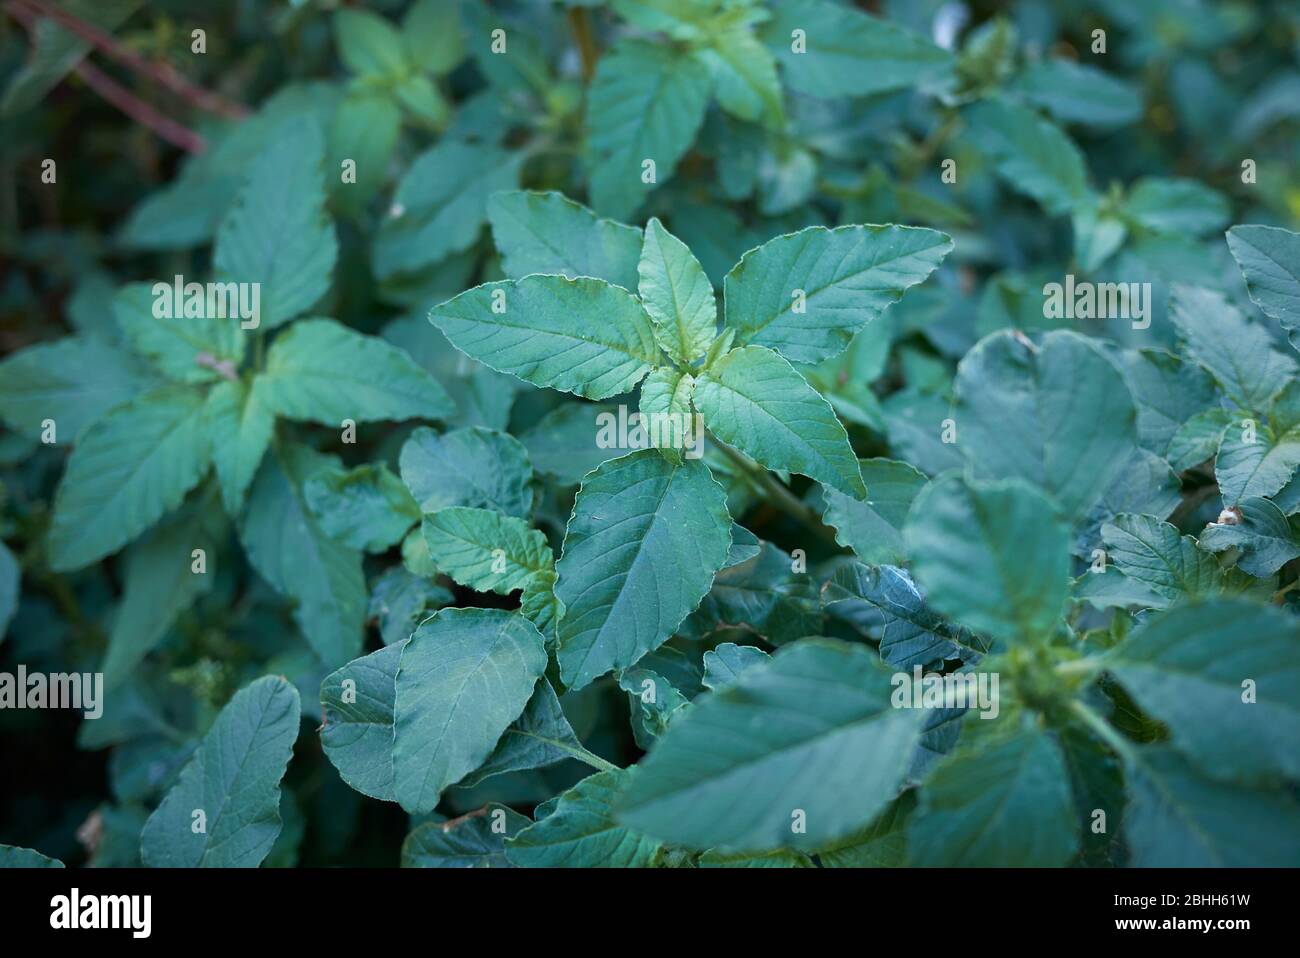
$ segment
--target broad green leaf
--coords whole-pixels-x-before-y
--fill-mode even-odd
[[[822,866],[828,868],[896,867],[904,864],[906,852],[906,828],[908,819],[916,807],[916,791],[912,789],[904,792],[866,827],[829,846],[817,850],[817,856]]]
[[[444,790],[484,763],[509,725],[521,714],[547,664],[542,635],[521,615],[493,609],[444,609],[419,626],[403,649],[396,681],[395,717],[392,758],[396,800],[411,814],[432,811]]]
[[[280,325],[311,308],[328,291],[338,251],[334,227],[325,210],[324,136],[316,124],[305,119],[283,125],[276,136],[251,165],[246,182],[217,231],[212,264],[221,281],[258,284],[258,327],[265,329]]]
[[[65,867],[61,861],[45,856],[32,849],[0,844],[0,869],[59,868]]]
[[[695,384],[694,377],[674,367],[658,367],[649,374],[641,385],[639,412],[641,417],[639,426],[651,446],[658,449],[670,460],[675,461],[680,458],[682,446],[702,451],[703,437],[703,425],[692,416],[692,400]]]
[[[698,861],[698,867],[703,868],[809,868],[816,867],[811,858],[800,852],[788,850],[780,850],[758,854],[736,853],[729,853],[716,849],[711,849],[703,854]]]
[[[505,842],[532,823],[527,817],[499,804],[490,804],[482,809],[448,822],[428,822],[414,829],[403,842],[401,852],[401,867],[406,868],[494,868],[511,867],[505,856]]]
[[[57,570],[79,569],[121,548],[179,503],[207,472],[211,455],[209,439],[203,427],[203,396],[187,387],[169,387],[143,395],[113,410],[77,443],[59,487],[49,538],[50,565]]]
[[[386,182],[390,163],[400,135],[402,118],[401,109],[387,91],[366,89],[352,91],[339,105],[330,130],[329,156],[338,163],[351,159],[355,164],[355,181],[340,182],[333,187],[333,198],[342,211],[354,218],[359,218]]]
[[[41,436],[46,419],[54,421],[57,439],[65,442],[73,439],[112,410],[161,383],[155,372],[132,354],[89,337],[75,336],[18,350],[0,363],[0,415],[11,428],[25,435],[36,437]]]
[[[630,391],[659,360],[652,321],[638,301],[626,290],[592,278],[567,279],[560,276],[534,275],[515,281],[489,283],[474,288],[430,310],[430,319],[458,349],[492,369],[508,373],[533,384],[569,392],[594,400]]]
[[[782,356],[764,347],[748,346],[730,351],[697,376],[694,400],[710,432],[767,468],[797,472],[854,497],[866,496],[858,464],[845,430],[829,405]]]
[[[909,670],[914,666],[940,665],[947,659],[975,660],[988,651],[988,643],[965,629],[951,623],[927,607],[926,601],[906,570],[888,565],[874,566],[853,563],[839,568],[822,592],[827,605],[843,602],[865,602],[883,618],[879,647],[880,657],[885,664],[901,670]]]
[[[690,700],[668,680],[653,670],[638,666],[619,673],[618,687],[627,693],[634,739],[638,747],[647,750],[653,747],[654,742],[666,731],[674,719],[689,709]]]
[[[220,485],[223,504],[228,515],[239,516],[249,486],[256,474],[274,432],[274,414],[267,406],[255,380],[251,387],[241,380],[217,383],[208,391],[204,427],[211,438],[213,463]]]
[[[1254,225],[1238,225],[1227,231],[1228,247],[1242,270],[1251,299],[1268,315],[1288,330],[1300,329],[1300,233],[1274,227]]]
[[[713,24],[718,5],[714,0],[612,0],[610,5],[618,15],[632,25],[651,31],[662,31],[682,41],[702,38]]]
[[[492,509],[510,516],[528,517],[533,508],[532,470],[527,451],[519,441],[507,433],[471,426],[439,435],[431,429],[419,428],[413,431],[400,451],[399,466],[402,478],[422,512],[429,513],[452,506]]]
[[[440,75],[447,73],[460,63],[466,53],[466,36],[459,4],[435,0],[415,0],[403,18],[401,33],[408,50],[408,61],[429,72]]]
[[[905,530],[905,539],[917,581],[924,589],[929,604],[962,625],[1008,643],[1045,638],[1054,632],[1065,605],[1069,586],[1069,531],[1045,496],[1023,481],[973,482],[951,476],[933,483],[914,501]]]
[[[1232,400],[1248,410],[1263,411],[1272,397],[1297,375],[1297,364],[1294,359],[1275,350],[1268,334],[1262,327],[1250,321],[1219,292],[1178,284],[1171,288],[1170,315],[1191,357],[1207,369]]]
[[[1011,730],[976,728],[982,721],[968,717],[961,747],[934,767],[921,788],[919,806],[907,825],[907,857],[910,865],[926,867],[1060,867],[1066,865],[1077,850],[1084,819],[1075,807],[1063,754],[1056,738],[1029,713],[1014,717]]]
[[[304,486],[304,498],[323,531],[332,538],[354,549],[380,554],[399,542],[421,515],[420,508],[400,480],[383,463],[362,465],[350,470],[326,469],[313,476]]]
[[[1107,668],[1145,711],[1169,728],[1173,745],[1209,777],[1250,781],[1294,779],[1300,774],[1300,696],[1300,628],[1294,617],[1278,609],[1237,600],[1218,601],[1179,608],[1147,621],[1106,655]]]
[[[1130,85],[1097,68],[1063,59],[1051,58],[1028,65],[1016,79],[1013,88],[1032,103],[1044,109],[1062,122],[1102,127],[1123,126],[1140,118],[1143,101]]]
[[[641,255],[642,233],[640,229],[596,216],[592,211],[556,192],[509,191],[496,193],[488,200],[487,211],[496,245],[502,256],[504,271],[513,279],[539,273],[594,277],[629,290],[636,290],[638,281],[638,262]]]
[[[586,121],[588,136],[587,147],[592,205],[599,211],[617,218],[625,218],[634,212],[654,186],[670,179],[679,160],[694,140],[708,104],[711,84],[708,69],[685,53],[676,52],[672,47],[640,40],[622,40],[600,59],[588,93]],[[648,177],[645,161],[653,162],[653,178]]]
[[[666,230],[657,218],[652,217],[647,224],[638,267],[640,296],[643,306],[653,321],[656,342],[676,362],[686,364],[702,357],[716,336],[717,312],[712,285],[697,260],[685,244]]]
[[[1080,150],[1062,130],[1027,107],[1002,98],[980,100],[965,112],[972,138],[982,151],[991,155],[1001,176],[1013,189],[1035,200],[1050,214],[1062,214],[1083,200],[1088,194],[1087,170]]]
[[[1246,573],[1259,577],[1273,576],[1284,563],[1300,556],[1300,536],[1291,526],[1282,510],[1270,500],[1259,498],[1248,498],[1241,501],[1230,521],[1215,521],[1206,526],[1198,541],[1202,548],[1218,554],[1232,548],[1238,551],[1236,566]]]
[[[639,765],[616,813],[621,822],[663,840],[696,848],[723,846],[751,852],[789,846],[811,849],[847,834],[871,820],[899,791],[927,711],[892,708],[890,678],[867,647],[820,639],[801,641],[778,651],[770,663],[750,667],[736,681],[695,702]]]
[[[444,508],[424,517],[423,530],[430,557],[440,570],[462,585],[480,592],[496,592],[503,595],[525,587],[537,573],[551,572],[554,557],[544,534],[530,527],[524,520],[491,510],[458,506]]]
[[[657,862],[661,849],[661,843],[616,822],[610,810],[627,781],[627,773],[621,770],[603,772],[590,776],[559,796],[549,813],[506,842],[506,856],[511,863],[519,867],[568,868],[650,867]]]
[[[281,830],[281,783],[299,731],[300,704],[297,690],[282,677],[266,676],[243,688],[228,702],[166,796],[147,821],[141,836],[142,859],[146,867],[257,867],[267,855]],[[195,830],[197,812],[203,812],[204,831]]]
[[[188,316],[185,308],[192,295],[183,291],[178,302],[173,283],[160,282],[155,284],[133,283],[121,288],[112,299],[111,310],[125,339],[137,353],[149,359],[162,374],[177,382],[203,382],[221,378],[232,379],[242,360],[244,349],[244,331],[240,328],[239,289],[232,283],[210,285],[211,295],[198,283],[193,295],[202,299],[201,316]]]
[[[340,58],[351,72],[362,76],[383,78],[404,73],[408,68],[402,36],[394,25],[383,17],[362,9],[340,8],[333,16],[334,35]]]
[[[458,784],[463,787],[471,787],[492,776],[513,771],[544,767],[586,753],[571,726],[549,681],[540,680],[522,714],[506,729],[493,752],[478,769]]]
[[[1300,806],[1287,792],[1243,788],[1202,777],[1181,756],[1166,747],[1152,746],[1137,750],[1136,760],[1127,764],[1126,771],[1130,797],[1125,816],[1125,832],[1131,852],[1131,864],[1136,867],[1193,868],[1241,867],[1292,867],[1300,856]]]
[[[487,219],[487,200],[496,191],[517,188],[524,155],[505,151],[493,145],[444,140],[422,154],[411,163],[394,194],[393,203],[374,240],[372,253],[374,272],[382,280],[430,266],[453,254],[472,247]]]
[[[820,634],[823,622],[816,578],[803,571],[793,571],[794,562],[789,555],[770,543],[762,543],[758,555],[741,563],[727,566],[718,573],[711,588],[696,610],[679,629],[680,634],[701,637],[732,626],[744,628],[778,645],[809,635]]]
[[[1161,456],[1171,453],[1171,441],[1190,420],[1215,405],[1216,390],[1212,379],[1200,365],[1157,349],[1126,350],[1120,354],[1121,366],[1137,408],[1138,437],[1143,447]]]
[[[762,27],[763,40],[782,64],[784,81],[794,90],[815,97],[864,96],[892,90],[909,89],[944,77],[952,69],[952,55],[916,33],[828,0],[787,0],[773,5],[772,16]]]
[[[951,237],[934,230],[903,226],[848,225],[833,229],[817,226],[780,236],[746,253],[725,278],[726,325],[736,330],[738,343],[771,347],[794,363],[816,363],[842,352],[857,333],[882,314],[911,287],[924,281],[953,249]]]
[[[303,489],[310,479],[338,462],[298,444],[286,444],[265,458],[250,491],[249,501],[240,523],[240,537],[251,565],[275,590],[295,600],[294,618],[301,632],[326,667],[334,667],[355,657],[360,650],[367,598],[360,553],[329,537],[309,510]]]
[[[525,386],[517,379],[486,368],[452,347],[444,336],[435,328],[431,328],[425,313],[419,313],[389,323],[382,331],[383,337],[406,351],[420,365],[434,375],[452,399],[457,409],[446,418],[448,426],[480,426],[491,429],[504,430],[507,426],[516,395]]]
[[[767,653],[755,647],[725,641],[703,655],[704,670],[703,685],[713,691],[717,691],[734,681],[751,667],[768,661],[770,657]]]
[[[781,86],[773,56],[746,24],[733,24],[712,32],[711,43],[696,50],[695,55],[708,68],[713,80],[714,92],[723,109],[739,119],[760,123],[775,129],[783,124],[785,117]]]
[[[1177,430],[1171,439],[1166,455],[1171,466],[1176,472],[1181,472],[1200,464],[1216,455],[1226,429],[1233,421],[1240,422],[1229,409],[1215,407],[1193,416]]]
[[[324,720],[320,731],[322,748],[345,782],[362,794],[384,801],[395,801],[392,757],[396,677],[405,639],[350,662],[324,678],[319,690]]]
[[[165,636],[179,615],[189,608],[198,597],[210,591],[228,531],[223,513],[202,496],[161,521],[129,552],[125,565],[123,596],[116,613],[102,669],[105,687],[112,690],[128,677],[134,668]],[[203,571],[196,571],[194,550],[203,550]]]
[[[1122,209],[1130,217],[1149,230],[1176,233],[1186,236],[1198,236],[1219,230],[1229,221],[1230,209],[1227,199],[1221,194],[1195,180],[1181,179],[1144,178],[1134,183]]]
[[[345,420],[363,422],[388,419],[445,418],[455,409],[444,389],[404,351],[379,338],[362,335],[330,319],[312,319],[299,321],[274,341],[268,353],[266,369],[255,383],[260,399],[280,416],[340,428]]]
[[[980,341],[959,363],[954,414],[958,448],[965,454],[977,478],[1023,478],[1052,496],[1067,518],[1081,519],[1107,490],[1137,446],[1137,413],[1124,378],[1093,341],[1067,331],[1048,332],[1038,347],[1009,332],[997,333]]]
[[[1246,419],[1228,424],[1219,445],[1215,465],[1215,473],[1225,504],[1236,505],[1248,498],[1273,496],[1290,481],[1300,463],[1300,381],[1293,380],[1278,395],[1272,405],[1267,423]]]
[[[688,459],[672,464],[654,450],[643,450],[605,463],[587,476],[577,494],[557,569],[556,595],[566,610],[557,631],[559,665],[567,687],[579,689],[609,671],[626,668],[663,643],[705,595],[728,553],[731,521],[726,510],[724,493],[702,461]]]
[[[734,522],[731,529],[731,543],[724,568],[729,568],[747,561],[758,555],[762,550],[762,542],[747,529]]]
[[[865,563],[902,563],[906,558],[903,546],[902,528],[912,502],[928,480],[923,473],[906,463],[888,459],[861,459],[860,464],[867,491],[867,499],[852,498],[834,489],[825,489],[824,521],[835,529],[837,542],[852,549]]]
[[[1101,533],[1109,559],[1124,575],[1160,596],[1162,601],[1154,607],[1165,608],[1181,600],[1206,596],[1222,591],[1223,573],[1214,557],[1199,546],[1194,538],[1181,535],[1175,527],[1152,516],[1121,515],[1102,526]]]

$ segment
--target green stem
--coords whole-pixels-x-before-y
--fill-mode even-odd
[[[732,447],[713,438],[715,447],[731,462],[767,494],[770,502],[823,538],[834,542],[834,535],[824,524],[821,519],[807,504],[800,500],[783,484],[778,481],[764,468],[753,463]]]
[[[622,771],[618,766],[611,763],[581,746],[573,746],[560,743],[553,743],[563,750],[569,753],[575,758],[600,771],[609,772]]]
[[[1058,663],[1055,667],[1055,671],[1064,675],[1070,675],[1077,674],[1090,675],[1103,669],[1101,663],[1094,657],[1087,657]]]
[[[586,8],[578,6],[569,8],[568,17],[570,25],[581,59],[583,75],[586,80],[590,81],[594,73],[598,52],[595,44],[589,16]]]
[[[1136,761],[1136,754],[1131,744],[1122,736],[1100,715],[1081,701],[1075,700],[1069,705],[1072,712],[1128,764]]]

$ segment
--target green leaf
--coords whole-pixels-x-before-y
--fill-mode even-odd
[[[659,360],[651,318],[628,291],[596,279],[537,275],[514,281],[488,283],[474,288],[432,309],[429,318],[458,349],[492,369],[508,373],[533,384],[569,392],[591,399],[600,399],[630,391]]]
[[[592,211],[556,192],[507,191],[496,193],[488,199],[487,211],[496,245],[502,256],[504,270],[510,278],[517,279],[536,273],[561,274],[571,278],[582,276],[594,277],[629,290],[636,290],[638,281],[638,266],[642,245],[641,229],[596,216]]]
[[[1198,236],[1219,230],[1228,221],[1230,209],[1227,199],[1220,193],[1203,185],[1195,180],[1181,179],[1143,178],[1134,184],[1123,206],[1123,212],[1150,231],[1177,233],[1186,236]]]
[[[350,71],[360,76],[384,78],[404,73],[408,68],[402,36],[396,28],[385,18],[365,10],[343,8],[336,11],[333,18],[334,34],[340,57]]]
[[[643,306],[653,321],[656,342],[676,363],[687,364],[703,356],[716,336],[717,312],[712,285],[697,260],[686,245],[666,230],[657,218],[652,217],[647,224],[638,267],[639,291]]]
[[[408,50],[407,59],[421,69],[439,75],[447,74],[462,61],[466,53],[466,37],[459,4],[435,0],[415,0],[403,18],[401,33]]]
[[[772,350],[756,345],[732,350],[698,375],[694,398],[708,428],[721,440],[734,446],[767,468],[799,473],[852,496],[865,497],[866,491],[847,433],[829,405],[786,360]]]
[[[666,733],[639,766],[618,809],[618,819],[633,828],[674,843],[701,849],[723,845],[739,850],[757,851],[782,847],[816,848],[870,821],[899,791],[927,712],[890,706],[890,678],[867,647],[822,639],[804,640],[779,650],[769,663],[748,668],[736,681],[699,700]],[[807,832],[794,829],[802,820]]]
[[[201,499],[187,505],[158,523],[129,553],[126,561],[122,600],[116,613],[102,670],[105,687],[110,690],[121,684],[138,664],[165,636],[179,615],[189,608],[197,598],[211,590],[220,551],[226,540],[228,528],[221,511],[209,508]],[[194,550],[204,550],[204,572],[194,572]]]
[[[1300,773],[1300,752],[1294,747],[1300,736],[1300,628],[1293,617],[1276,608],[1235,600],[1221,600],[1177,609],[1147,620],[1106,656],[1106,667],[1144,710],[1169,728],[1173,745],[1209,777],[1250,781],[1295,779]]]
[[[444,609],[420,625],[403,649],[396,681],[395,720],[392,759],[395,776],[395,796],[404,809],[415,814],[432,811],[444,790],[480,766],[487,759],[506,729],[522,712],[547,664],[542,635],[520,614],[491,609]]]
[[[955,386],[957,443],[978,478],[1023,478],[1053,497],[1067,518],[1081,519],[1107,490],[1137,447],[1137,412],[1123,377],[1093,341],[1068,331],[1049,332],[1038,347],[1009,332],[996,333],[980,341],[960,362]]]
[[[319,689],[324,721],[320,733],[323,750],[344,781],[360,793],[382,801],[395,801],[392,755],[396,677],[405,639],[350,662],[324,678]]]
[[[248,488],[257,472],[274,431],[274,414],[266,405],[256,380],[251,388],[241,380],[218,383],[209,390],[206,402],[204,427],[211,438],[213,462],[220,485],[223,504],[228,515],[234,517],[239,515]]]
[[[299,730],[299,692],[282,677],[266,676],[243,688],[228,702],[166,796],[147,821],[141,836],[141,856],[146,867],[257,867],[267,855],[280,832],[281,783]],[[197,811],[202,811],[205,830],[195,831]]]
[[[0,365],[0,415],[11,428],[25,435],[39,437],[44,429],[44,420],[54,420],[57,438],[73,439],[112,410],[161,383],[155,372],[132,354],[90,337],[75,336],[28,347],[10,355]]]
[[[481,592],[494,592],[505,595],[528,586],[531,579],[539,573],[549,573],[553,566],[553,554],[544,534],[529,527],[524,520],[487,509],[463,507],[447,507],[424,517],[423,530],[431,558],[440,570],[460,584]]]
[[[0,844],[0,869],[61,868],[65,867],[61,861],[43,855],[31,849]]]
[[[1220,407],[1215,407],[1193,416],[1177,430],[1171,440],[1166,454],[1171,467],[1179,473],[1202,463],[1216,455],[1226,429],[1235,417],[1231,411]]]
[[[387,181],[389,167],[401,133],[402,112],[387,90],[352,90],[339,106],[330,129],[329,157],[338,164],[351,159],[355,164],[355,182],[340,181],[333,186],[333,198],[340,206],[341,210],[354,218],[359,218]]]
[[[1281,509],[1270,500],[1259,498],[1248,498],[1241,501],[1238,507],[1239,514],[1231,522],[1215,521],[1206,526],[1198,540],[1201,547],[1211,552],[1219,553],[1232,549],[1238,550],[1237,567],[1248,574],[1260,577],[1272,576],[1287,562],[1300,556],[1300,541]]]
[[[961,747],[936,765],[922,785],[919,806],[907,825],[907,857],[910,865],[926,867],[1060,867],[1066,865],[1077,851],[1083,821],[1072,799],[1070,782],[1060,744],[1032,715],[1022,712],[1010,730],[980,728],[980,719],[967,719]]]
[[[455,407],[440,384],[403,350],[381,339],[360,334],[330,319],[310,319],[297,322],[274,341],[268,353],[266,369],[255,384],[261,400],[280,416],[339,428],[348,418],[356,422],[418,418],[441,419],[451,414]]]
[[[337,461],[298,444],[286,444],[265,458],[252,487],[249,502],[240,524],[240,537],[252,566],[275,590],[295,600],[294,620],[324,665],[330,668],[354,658],[360,650],[367,598],[360,553],[330,538],[312,515],[305,500],[304,487],[311,478],[336,465]]]
[[[1045,110],[1062,122],[1102,127],[1123,126],[1140,119],[1142,100],[1130,85],[1097,68],[1063,59],[1051,58],[1028,65],[1016,79],[1013,88],[1031,102]]]
[[[704,653],[704,686],[713,691],[717,691],[734,681],[750,668],[769,661],[770,657],[767,653],[753,646],[740,645],[730,642],[725,642]]]
[[[1268,423],[1256,423],[1252,420],[1230,422],[1224,431],[1215,462],[1215,476],[1226,505],[1233,506],[1248,498],[1273,496],[1290,481],[1300,463],[1300,381],[1292,381],[1279,393],[1270,410]]]
[[[211,451],[208,436],[202,427],[203,399],[199,392],[185,387],[170,387],[148,393],[112,411],[77,443],[59,488],[49,537],[50,565],[57,570],[79,569],[120,549],[168,511],[173,510],[208,471]]]
[[[1023,481],[977,482],[951,477],[933,482],[914,502],[905,530],[906,549],[913,559],[913,571],[932,606],[968,628],[1008,642],[1043,639],[1051,635],[1060,620],[1069,589],[1069,531],[1045,496]]]
[[[1285,792],[1243,788],[1202,777],[1185,760],[1169,748],[1154,746],[1141,749],[1126,768],[1130,796],[1124,822],[1133,866],[1176,868],[1239,867],[1291,867],[1300,856],[1300,806]]]
[[[796,91],[816,97],[864,96],[887,91],[907,89],[937,81],[948,74],[952,66],[952,55],[916,33],[828,0],[785,0],[773,6],[771,19],[761,28],[764,41],[781,63],[786,84]],[[805,49],[795,48],[795,30],[801,31]]]
[[[1171,288],[1170,315],[1191,357],[1205,367],[1233,401],[1248,410],[1260,411],[1266,409],[1269,400],[1297,375],[1297,364],[1294,359],[1275,350],[1268,334],[1262,327],[1251,322],[1219,292],[1177,284]]]
[[[678,162],[694,140],[708,104],[711,84],[708,69],[687,54],[664,45],[638,40],[622,40],[600,59],[589,90],[586,120],[588,135],[587,149],[592,203],[597,210],[617,218],[625,218],[634,212],[654,186],[669,180]],[[649,184],[643,181],[646,159],[654,162],[654,178]]]
[[[504,806],[493,803],[476,812],[448,822],[428,822],[413,830],[403,842],[401,852],[401,868],[495,868],[512,867],[505,856],[505,842],[532,824],[528,818]]]
[[[610,810],[616,797],[626,785],[627,773],[621,770],[603,772],[590,776],[559,796],[550,812],[506,842],[506,857],[515,866],[541,868],[650,867],[656,863],[662,847],[659,842],[624,826],[614,820]]]
[[[375,274],[383,280],[424,268],[472,247],[486,221],[488,198],[496,191],[517,188],[524,156],[487,144],[472,144],[447,139],[414,159],[394,193],[393,203],[374,240],[372,255]]]
[[[304,486],[304,499],[326,535],[352,548],[373,553],[380,553],[400,542],[412,525],[420,519],[420,509],[403,484],[383,463],[362,465],[350,470],[326,469],[313,476]]]
[[[561,484],[570,486],[579,484],[584,476],[606,460],[620,455],[622,451],[603,448],[599,441],[601,416],[618,417],[618,406],[572,401],[560,404],[520,437],[537,472],[556,478]]]
[[[528,517],[533,509],[532,469],[526,448],[508,433],[476,427],[450,431],[440,436],[431,429],[420,428],[413,431],[400,452],[399,465],[402,478],[424,513],[431,513],[453,505],[492,509],[511,516]]]
[[[325,210],[324,137],[317,124],[302,119],[282,126],[276,137],[252,163],[246,182],[218,229],[212,264],[221,280],[258,284],[258,322],[263,329],[279,326],[312,307],[327,292],[339,249],[333,226]]]
[[[1122,573],[1162,598],[1155,608],[1165,608],[1178,601],[1215,594],[1222,590],[1223,574],[1213,555],[1200,548],[1195,539],[1181,535],[1175,527],[1152,516],[1121,515],[1102,526],[1101,533],[1109,558]]]
[[[1137,408],[1138,437],[1143,447],[1161,456],[1172,454],[1171,444],[1175,436],[1196,416],[1203,413],[1216,403],[1216,390],[1212,379],[1200,365],[1159,349],[1124,350],[1120,357],[1123,371]]]
[[[576,756],[584,755],[585,751],[565,716],[554,690],[548,680],[539,681],[522,714],[507,728],[490,756],[477,770],[459,783],[461,787],[472,787],[492,776],[514,771],[544,767]]]
[[[703,868],[809,868],[816,867],[808,856],[796,851],[780,850],[758,854],[736,853],[729,853],[716,849],[711,849],[703,854],[698,861],[698,867]]]
[[[728,568],[738,565],[755,557],[762,551],[762,542],[747,529],[734,522],[731,529],[731,544],[724,568]]]
[[[1251,298],[1265,314],[1276,320],[1287,330],[1300,329],[1300,234],[1276,227],[1253,225],[1238,225],[1227,231],[1228,246],[1242,271]]]
[[[744,628],[778,645],[809,635],[820,634],[823,622],[816,579],[805,572],[794,572],[791,556],[770,543],[763,543],[757,557],[726,567],[717,574],[711,588],[696,610],[679,629],[680,634],[701,637],[728,627]]]
[[[195,295],[205,297],[201,316],[171,315],[183,309],[189,294],[176,303],[173,284],[161,282],[155,284],[135,283],[122,287],[113,298],[111,308],[119,329],[135,351],[150,360],[161,373],[176,382],[201,382],[221,378],[219,367],[224,366],[226,379],[233,377],[242,360],[244,349],[244,335],[237,306],[239,294],[233,285],[226,284],[231,292],[218,291],[209,299],[201,286]],[[213,305],[213,315],[209,314],[208,302]]]
[[[724,493],[702,461],[687,459],[674,465],[652,450],[643,450],[605,463],[586,477],[577,495],[566,532],[562,555],[556,565],[555,595],[566,608],[557,630],[559,664],[566,686],[579,689],[609,671],[626,668],[663,643],[705,595],[728,553],[731,521],[726,510]]]
[[[1013,189],[1035,200],[1050,214],[1061,215],[1083,200],[1088,193],[1087,170],[1080,150],[1061,129],[1029,108],[1001,98],[980,100],[965,112],[974,143],[995,161],[998,173]]]
[[[652,371],[642,383],[639,408],[640,426],[650,444],[673,462],[680,458],[682,446],[703,450],[703,425],[692,418],[692,400],[695,384],[694,377],[673,367],[658,367]]]
[[[928,480],[923,473],[906,463],[888,459],[861,459],[860,464],[868,495],[865,500],[847,496],[834,489],[824,489],[825,504],[824,521],[836,529],[836,540],[840,545],[849,547],[865,562],[873,564],[897,564],[905,561],[902,528],[911,504]]]
[[[900,670],[909,670],[916,666],[940,665],[947,659],[976,660],[990,649],[987,641],[947,621],[928,607],[924,597],[906,570],[888,565],[876,567],[853,563],[839,567],[824,588],[824,600],[827,605],[843,602],[865,602],[875,610],[883,620],[879,647],[880,657],[885,664]]]
[[[777,75],[776,62],[771,53],[751,31],[746,23],[725,26],[712,32],[710,45],[695,50],[695,56],[709,69],[718,101],[724,110],[742,120],[761,123],[773,129],[780,128],[785,119],[781,85]]]
[[[817,226],[780,236],[746,253],[725,278],[726,325],[736,330],[738,343],[771,347],[794,363],[816,363],[842,352],[855,335],[912,287],[924,281],[953,249],[951,237],[934,230],[894,225],[848,225],[833,229]]]
[[[449,590],[425,577],[415,575],[402,566],[396,565],[387,570],[372,586],[368,609],[369,616],[378,619],[380,633],[385,645],[392,645],[408,638],[418,623],[428,616],[432,610],[454,603],[454,596]],[[423,540],[422,531],[416,528],[412,534]]]
[[[904,863],[906,851],[905,834],[908,819],[916,807],[916,790],[907,790],[892,803],[868,826],[827,847],[816,850],[822,868],[898,867]]]
[[[0,643],[4,638],[8,627],[17,609],[21,582],[21,568],[18,561],[9,548],[0,541]]]

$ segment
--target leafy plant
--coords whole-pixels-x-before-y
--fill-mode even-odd
[[[50,755],[88,754],[103,773],[55,775],[58,815],[0,804],[0,865],[276,866],[331,863],[448,867],[712,867],[1293,865],[1300,861],[1300,598],[1300,338],[1293,56],[1270,39],[1295,11],[1214,3],[1015,3],[1006,15],[947,5],[883,3],[880,17],[835,0],[614,0],[601,4],[401,2],[212,12],[202,55],[188,19],[163,9],[22,0],[8,9],[31,30],[31,59],[8,58],[5,132],[25,123],[19,167],[59,156],[49,195],[87,208],[93,233],[7,222],[4,244],[21,265],[2,300],[21,321],[0,371],[0,477],[4,478],[0,671],[102,673],[103,716],[64,724],[61,712],[0,711],[0,736],[47,741]],[[86,124],[127,148],[121,198],[99,195],[68,142]],[[64,80],[72,72],[102,92],[88,54],[128,64],[127,127]],[[225,45],[236,32],[278,51],[272,67]],[[181,95],[182,122],[147,105],[156,84]],[[158,172],[153,133],[190,155]]]

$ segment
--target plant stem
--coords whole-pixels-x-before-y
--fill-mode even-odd
[[[1089,675],[1101,670],[1102,666],[1095,657],[1087,657],[1079,659],[1056,663],[1055,671],[1064,675],[1082,674]]]
[[[173,145],[187,152],[196,154],[204,152],[207,147],[206,140],[198,134],[166,116],[132,94],[124,87],[89,62],[83,61],[75,67],[75,72],[97,94],[130,118]]]
[[[595,44],[588,12],[585,7],[570,7],[567,14],[572,32],[580,55],[584,77],[588,82],[592,78],[598,56],[598,52]]]
[[[800,500],[783,484],[778,481],[763,467],[754,464],[735,449],[711,436],[716,448],[767,494],[769,501],[783,512],[800,522],[821,537],[834,542],[834,535],[824,524],[819,516],[805,503]]]
[[[619,767],[611,763],[581,746],[575,747],[554,742],[563,750],[570,753],[573,757],[598,770],[606,772],[613,771],[622,771]]]
[[[68,11],[43,0],[9,0],[8,9],[12,12],[17,8],[53,20],[123,65],[148,77],[195,107],[233,119],[240,119],[248,115],[248,109],[221,96],[191,83],[168,63],[148,60],[115,39],[112,35],[85,21]]]
[[[1070,710],[1117,754],[1126,762],[1136,761],[1136,753],[1131,743],[1122,736],[1101,716],[1081,701],[1075,700],[1070,703]]]

